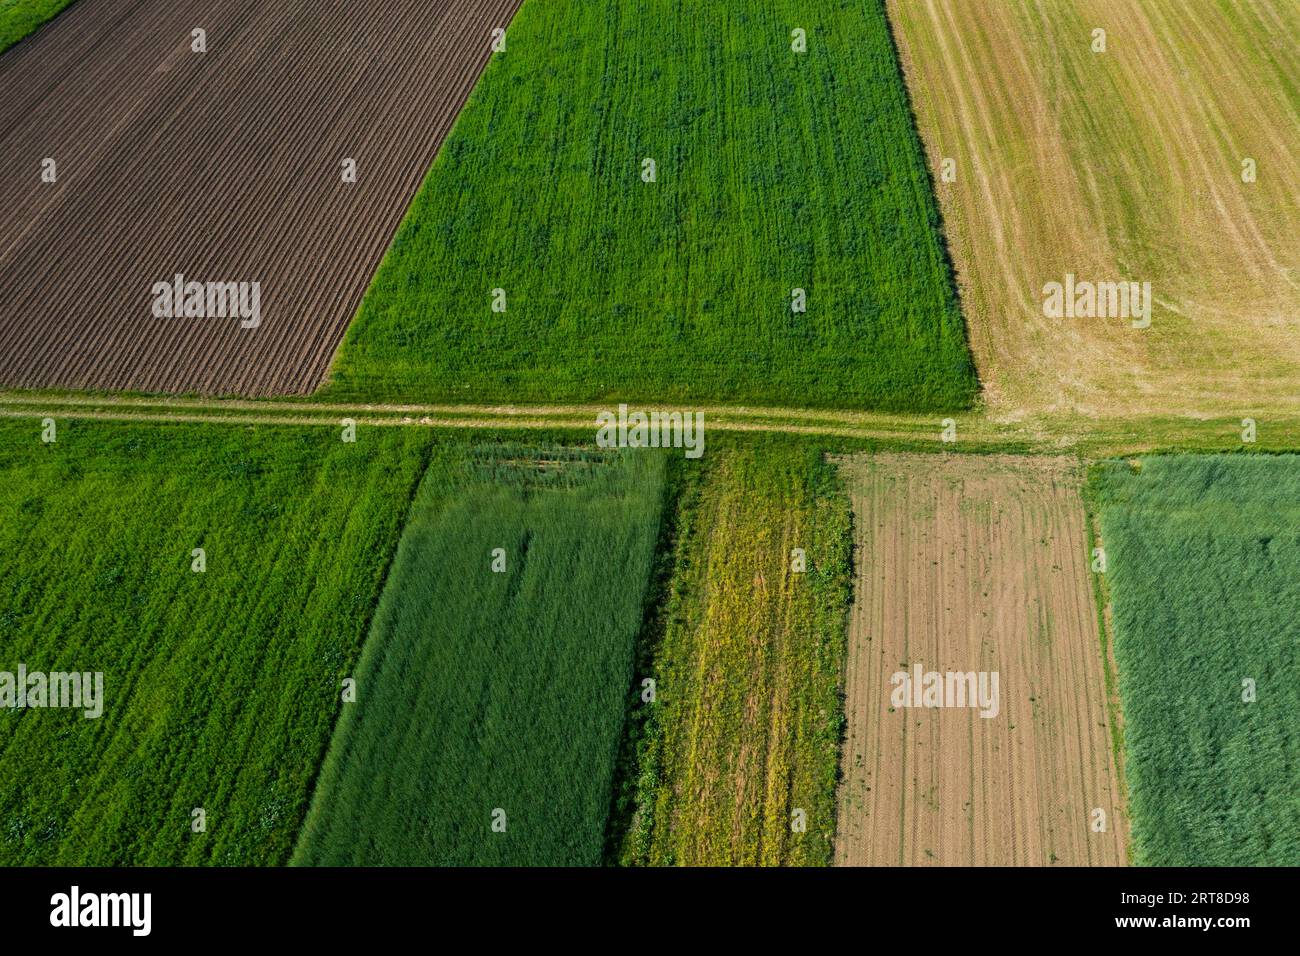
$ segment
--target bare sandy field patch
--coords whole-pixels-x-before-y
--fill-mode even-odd
[[[856,591],[850,626],[846,686],[847,726],[837,813],[836,862],[843,865],[1120,865],[1126,861],[1124,825],[1098,619],[1089,576],[1088,543],[1079,464],[1074,459],[891,454],[843,459],[840,465],[854,506]],[[954,705],[954,696],[925,697],[926,672],[985,675],[986,706]],[[921,690],[901,684],[894,675],[919,672]],[[1104,816],[1104,830],[1094,830],[1098,809]]]

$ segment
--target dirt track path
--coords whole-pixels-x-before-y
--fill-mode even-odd
[[[1079,464],[1071,459],[892,455],[847,460],[843,468],[854,504],[858,584],[850,627],[846,693],[847,737],[843,751],[835,861],[849,865],[1116,865],[1125,863],[1125,830],[1109,722],[1098,620],[1090,585]],[[998,673],[998,713],[985,719],[975,709],[894,707],[892,676],[920,664],[925,671]],[[1104,811],[1106,832],[1092,832],[1094,807]]]
[[[1240,420],[1235,417],[1093,420],[1048,417],[1012,422],[993,418],[978,409],[953,415],[959,440],[953,445],[941,444],[942,420],[935,416],[838,410],[729,406],[706,406],[689,409],[704,413],[708,431],[767,432],[886,443],[888,448],[983,453],[998,451],[1019,454],[1072,454],[1091,459],[1173,451],[1283,451],[1300,449],[1300,417],[1261,419],[1257,444],[1242,445]],[[465,405],[342,404],[301,401],[0,391],[0,418],[93,419],[107,421],[197,421],[336,426],[342,417],[374,425],[478,428],[593,429],[599,412],[612,410],[610,405]],[[639,410],[683,411],[680,406],[638,405]]]
[[[81,0],[52,23],[0,57],[0,384],[7,386],[217,394],[306,394],[318,385],[392,235],[490,54],[491,28],[507,26],[521,0],[178,0],[161,5],[137,0]],[[248,330],[232,319],[153,318],[151,288],[179,272],[192,280],[261,282],[262,325]],[[42,157],[56,159],[58,183],[40,182]],[[357,183],[344,184],[340,165],[346,156],[357,160]],[[193,28],[207,30],[207,53],[190,49]]]

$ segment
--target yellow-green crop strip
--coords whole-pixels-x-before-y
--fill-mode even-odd
[[[1300,456],[1172,456],[1100,464],[1094,471],[1091,493],[1099,513],[1114,624],[1114,644],[1125,723],[1124,738],[1135,863],[1160,866],[1293,865],[1300,856],[1300,740],[1295,731],[1300,721],[1300,623],[1295,614],[1300,592]]]

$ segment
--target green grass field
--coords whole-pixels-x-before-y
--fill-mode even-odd
[[[73,0],[0,0],[0,54],[69,6]]]
[[[937,208],[880,0],[809,5],[799,0],[684,4],[678,0],[548,0],[525,3],[424,183],[350,328],[323,394],[332,399],[390,402],[473,401],[716,401],[804,407],[951,410],[970,405],[977,386],[938,222]],[[794,29],[806,30],[807,52],[792,52]],[[796,287],[807,292],[807,312],[791,310]],[[646,157],[656,161],[655,182],[641,179]],[[504,290],[504,311],[492,310],[496,289]]]
[[[332,865],[591,865],[602,861],[614,773],[662,508],[664,456],[651,452],[606,456],[544,449],[484,447],[467,459],[457,454],[436,457],[420,489],[358,671],[358,703],[345,706],[293,862]],[[494,549],[503,550],[504,571],[493,571]],[[494,819],[504,819],[504,831],[493,830]]]
[[[1237,456],[1145,457],[1137,470],[1122,461],[1098,466],[1091,486],[1110,567],[1106,575],[1114,617],[1114,644],[1120,678],[1135,863],[1161,866],[1294,865],[1300,858],[1300,662],[1300,529],[1300,456]],[[1255,702],[1244,701],[1246,680],[1254,681]]]
[[[39,421],[0,422],[0,670],[103,672],[104,707],[98,720],[68,709],[0,709],[0,865],[273,864],[287,861],[340,706],[340,683],[355,663],[431,439],[420,429],[376,429],[345,445],[335,429],[62,423],[55,444],[42,444]],[[192,833],[194,808],[205,810],[206,832]],[[194,548],[206,551],[206,572],[193,571]]]
[[[705,458],[706,472],[687,479],[679,502],[673,568],[653,650],[656,701],[636,713],[637,758],[623,795],[625,825],[613,853],[623,863],[659,865],[827,865],[830,861],[842,716],[841,689],[847,608],[850,600],[850,509],[833,470],[809,444],[767,440],[718,447]],[[793,549],[803,550],[806,570],[795,572]]]

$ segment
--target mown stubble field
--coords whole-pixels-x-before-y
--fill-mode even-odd
[[[988,409],[999,418],[1075,413],[1106,418],[1295,412],[1300,402],[1300,255],[1300,44],[1300,6],[1288,0],[1218,3],[1203,0],[1003,0],[890,0],[889,9],[936,183]],[[1154,302],[1149,329],[1115,318],[1047,318],[1042,287],[1069,274],[1089,281],[1149,281]],[[955,159],[955,183],[938,175],[944,158]],[[1106,30],[1106,53],[1092,51],[1096,29]],[[1242,181],[1247,158],[1255,161],[1255,182]]]

